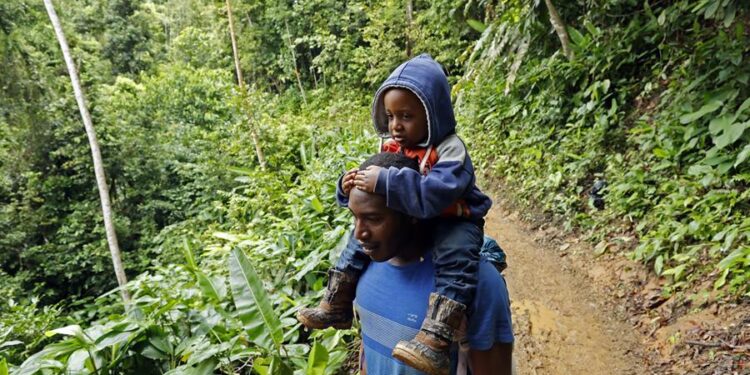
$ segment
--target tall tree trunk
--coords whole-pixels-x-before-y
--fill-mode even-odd
[[[289,30],[288,23],[285,22],[285,25],[287,33],[287,38],[288,38],[287,42],[289,46],[293,65],[294,72],[296,77],[297,84],[303,99],[303,103],[307,104],[306,96],[304,88],[301,81],[301,77],[297,66],[296,57],[296,53],[293,46],[291,42],[291,35]]]
[[[411,58],[413,54],[412,47],[413,49],[412,43],[411,34],[413,18],[413,0],[406,0],[406,23],[407,21],[406,30],[406,50],[407,58]]]
[[[574,54],[570,46],[570,42],[565,23],[560,16],[556,8],[552,2],[552,0],[544,0],[547,7],[550,18],[550,22],[554,28],[560,40],[562,46],[563,52],[569,61],[574,59]]]
[[[259,164],[263,171],[266,167],[266,163],[264,155],[256,129],[252,119],[252,114],[243,107],[248,104],[246,98],[247,93],[244,84],[244,79],[242,73],[236,38],[233,26],[233,18],[232,16],[230,0],[226,0],[227,11],[230,34],[237,79],[240,93],[242,100],[243,110],[245,110],[250,130],[251,137],[254,144]]]
[[[92,154],[96,179],[100,197],[107,240],[117,280],[120,287],[123,300],[127,303],[130,299],[129,293],[123,288],[127,281],[123,266],[118,242],[114,226],[109,193],[109,189],[107,185],[102,159],[96,135],[80,84],[76,67],[73,61],[60,23],[51,0],[44,0],[45,6],[59,42],[72,84],[75,96],[88,138]]]

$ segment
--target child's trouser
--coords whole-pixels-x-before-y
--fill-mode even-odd
[[[479,254],[484,241],[483,230],[484,219],[472,220],[456,218],[440,218],[434,221],[432,256],[436,274],[435,279],[436,293],[470,307],[476,291]],[[334,268],[343,272],[352,273],[358,276],[366,269],[371,260],[362,250],[359,241],[355,239],[353,230],[348,241]]]

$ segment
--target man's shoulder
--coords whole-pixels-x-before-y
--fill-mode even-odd
[[[494,266],[485,258],[481,258],[477,275],[478,279],[477,290],[473,304],[473,313],[469,321],[467,329],[467,337],[471,347],[478,350],[487,350],[495,343],[509,343],[513,342],[512,324],[509,293],[504,279]]]
[[[501,294],[508,295],[507,288],[504,278],[491,262],[485,257],[481,255],[477,276],[478,283],[477,286],[477,293],[478,295],[486,293],[493,294],[500,292]]]

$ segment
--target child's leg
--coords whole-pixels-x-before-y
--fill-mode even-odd
[[[430,295],[428,310],[419,332],[415,338],[409,341],[400,341],[393,350],[393,356],[410,366],[430,374],[448,374],[450,361],[449,354],[454,332],[459,326],[476,293],[479,253],[483,240],[482,224],[463,220],[438,220],[435,230],[435,241],[432,248],[436,277],[436,292]]]
[[[436,293],[469,307],[476,292],[479,255],[484,239],[482,223],[456,219],[442,219],[437,222],[435,233],[435,240],[433,248],[433,259],[436,275],[435,279],[436,287]]]
[[[355,296],[356,286],[360,276],[371,260],[367,255],[363,253],[359,242],[355,238],[352,230],[347,244],[340,256],[335,267],[329,270],[329,278],[325,296],[317,308],[302,308],[297,315],[298,320],[308,328],[321,329],[332,327],[341,329],[351,327],[353,316],[353,300]]]

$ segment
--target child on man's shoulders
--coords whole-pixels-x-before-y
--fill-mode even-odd
[[[393,351],[393,356],[418,370],[432,374],[447,374],[449,366],[449,350],[453,335],[476,292],[479,255],[483,242],[483,219],[492,204],[490,199],[476,187],[473,167],[465,146],[455,131],[456,123],[451,102],[449,83],[442,67],[429,56],[423,54],[400,65],[377,90],[372,107],[372,117],[377,132],[391,136],[382,146],[382,152],[398,152],[417,159],[420,165],[420,172],[409,169],[370,167],[345,173],[338,183],[337,198],[342,207],[347,205],[349,192],[354,188],[385,196],[388,207],[420,219],[437,218],[433,254],[436,276],[435,293],[431,294],[427,315],[417,336],[412,340],[399,342]],[[298,315],[299,320],[309,328],[349,328],[353,317],[352,306],[357,280],[369,263],[368,249],[363,249],[355,238],[351,237],[330,275],[326,296],[317,308],[301,309]]]

